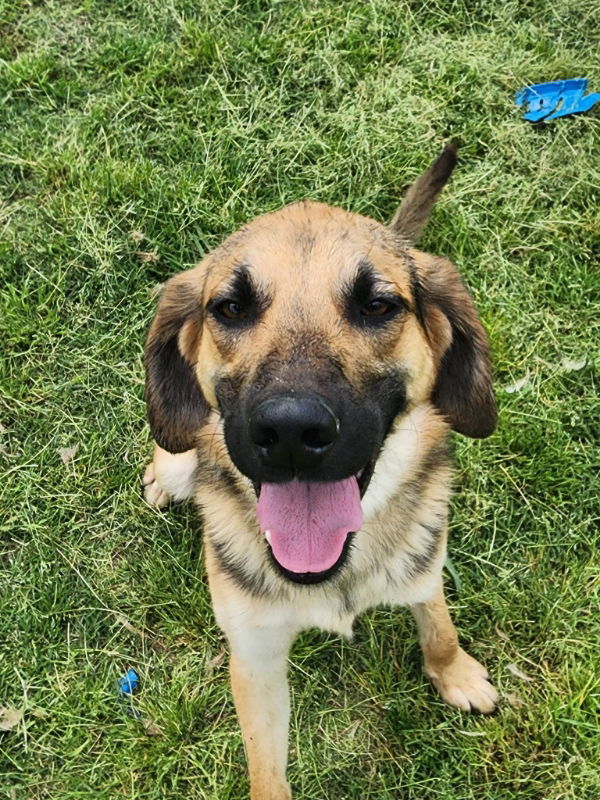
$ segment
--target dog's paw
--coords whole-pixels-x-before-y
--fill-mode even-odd
[[[489,680],[487,670],[475,659],[459,648],[454,659],[442,668],[428,670],[426,665],[426,671],[429,677],[445,702],[464,711],[485,714],[493,712],[498,701],[498,693]]]
[[[142,479],[144,500],[150,505],[159,508],[166,506],[170,501],[170,497],[162,488],[158,483],[155,476],[155,471],[154,462],[149,462]]]
[[[257,786],[252,788],[250,800],[292,800],[291,789],[287,783],[275,782],[267,786]]]

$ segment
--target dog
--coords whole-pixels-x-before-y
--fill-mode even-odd
[[[165,285],[145,348],[147,412],[156,450],[143,478],[146,502],[156,506],[193,497],[202,509],[206,567],[215,616],[229,643],[232,692],[246,747],[252,800],[287,800],[292,796],[286,777],[289,702],[286,671],[288,651],[298,632],[314,627],[350,636],[356,615],[380,604],[409,606],[416,620],[426,673],[446,702],[465,711],[491,712],[499,698],[484,667],[461,648],[443,596],[442,569],[445,562],[451,469],[446,440],[451,429],[468,437],[485,438],[495,429],[496,415],[487,338],[471,299],[451,262],[415,249],[431,209],[455,166],[458,146],[452,141],[409,189],[390,225],[316,202],[302,201],[257,218],[229,237],[195,267],[172,278]]]

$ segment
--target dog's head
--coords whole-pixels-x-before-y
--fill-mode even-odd
[[[171,279],[165,287],[146,345],[148,414],[154,438],[167,451],[180,452],[194,447],[205,416],[214,408],[222,417],[228,454],[238,470],[253,481],[258,497],[258,518],[277,562],[289,578],[315,581],[328,576],[342,560],[349,533],[362,525],[360,496],[365,491],[383,443],[393,426],[417,404],[432,403],[456,431],[472,437],[486,437],[494,430],[496,418],[486,336],[469,295],[451,262],[416,251],[413,246],[456,161],[456,147],[451,144],[412,186],[389,227],[359,215],[313,202],[301,202],[255,219],[194,268]]]

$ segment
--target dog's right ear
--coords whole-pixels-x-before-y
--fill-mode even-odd
[[[166,283],[145,345],[146,393],[147,413],[153,437],[159,446],[171,453],[183,452],[195,447],[197,433],[210,408],[200,389],[194,371],[201,333],[202,320],[201,297],[201,280],[197,267],[174,277]]]

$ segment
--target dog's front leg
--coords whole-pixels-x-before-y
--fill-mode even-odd
[[[148,465],[142,478],[144,498],[151,506],[162,507],[172,501],[176,502],[186,500],[192,496],[195,488],[195,476],[198,464],[197,450],[193,449],[180,453],[170,453],[155,444],[153,458]]]
[[[446,702],[463,710],[487,713],[493,711],[498,700],[498,693],[488,679],[488,672],[483,666],[460,647],[457,634],[449,614],[444,595],[441,576],[432,597],[427,601],[410,607],[416,621],[424,660],[425,671]]]
[[[286,775],[290,707],[287,677],[287,658],[293,638],[289,630],[280,628],[249,627],[235,632],[227,632],[231,648],[230,672],[233,695],[246,747],[251,787],[251,800],[289,800],[291,794]]]

